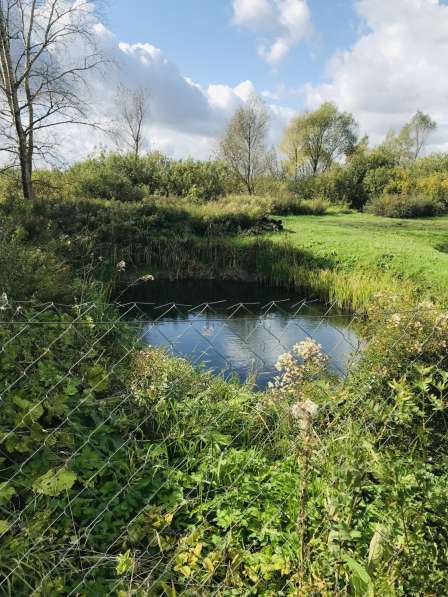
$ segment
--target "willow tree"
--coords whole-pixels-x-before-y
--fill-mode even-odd
[[[285,155],[295,179],[301,173],[314,175],[329,169],[334,162],[351,154],[355,147],[358,137],[358,125],[350,113],[340,112],[333,103],[324,103],[315,111],[299,115],[293,118],[284,132],[280,148]]]
[[[388,134],[385,143],[396,152],[401,162],[408,162],[416,160],[421,156],[430,136],[437,129],[437,123],[427,114],[417,111],[411,119],[401,130],[397,136],[393,131]]]
[[[20,167],[23,196],[28,199],[33,199],[33,164],[36,157],[46,160],[52,155],[54,144],[49,133],[57,126],[86,123],[88,119],[80,88],[86,72],[94,68],[103,60],[95,44],[95,33],[92,24],[92,3],[87,0],[0,0],[0,149],[12,156],[12,163]]]
[[[268,131],[269,117],[266,107],[258,97],[252,96],[243,106],[238,109],[230,121],[224,134],[220,141],[220,150],[221,156],[237,179],[244,185],[249,194],[254,194],[256,178],[266,172],[267,162],[266,140]]]

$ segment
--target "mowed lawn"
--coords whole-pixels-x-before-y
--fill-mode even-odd
[[[372,273],[385,274],[410,279],[422,287],[448,294],[448,216],[426,219],[415,219],[401,220],[378,217],[373,215],[354,213],[336,213],[323,216],[290,216],[282,218],[286,231],[285,235],[296,246],[307,250],[315,256],[328,258],[329,262],[344,269],[361,269]]]

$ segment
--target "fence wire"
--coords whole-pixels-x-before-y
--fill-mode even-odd
[[[231,299],[194,305],[175,302],[162,304],[132,302],[111,304],[88,302],[75,305],[4,301],[0,306],[1,441],[0,445],[0,594],[67,595],[178,595],[168,573],[181,569],[179,554],[171,545],[188,537],[189,529],[173,533],[170,522],[185,508],[199,508],[198,488],[194,483],[175,499],[169,492],[189,467],[191,453],[180,450],[172,464],[169,453],[179,451],[180,435],[192,445],[192,438],[207,434],[211,415],[216,441],[210,445],[223,464],[251,432],[251,451],[235,475],[220,487],[220,493],[230,500],[279,433],[278,427],[261,426],[255,432],[246,419],[229,434],[226,408],[212,415],[203,409],[203,428],[188,428],[190,419],[197,422],[202,390],[207,393],[207,380],[195,386],[199,399],[188,395],[183,413],[185,429],[178,420],[171,430],[169,407],[161,430],[154,427],[154,408],[162,409],[162,401],[144,406],[136,399],[136,380],[122,379],[143,349],[155,347],[188,362],[202,372],[204,380],[219,378],[230,381],[229,411],[239,389],[264,395],[278,375],[277,360],[300,342],[311,340],[318,344],[328,359],[333,385],[343,386],[371,341],[362,315],[338,312],[332,303],[323,308],[314,301],[235,302]],[[211,582],[217,568],[212,561],[200,581],[184,567],[184,582],[180,595],[230,595],[235,589],[222,569],[219,587]],[[178,379],[170,368],[170,379],[158,375],[156,360],[151,367],[139,372],[138,384],[156,385],[153,391],[163,393],[163,405],[181,396],[186,371],[180,360]],[[263,485],[246,500],[239,519],[231,521],[216,541],[216,562],[227,550],[229,537],[264,494]],[[164,501],[168,505],[146,548],[133,548],[129,537],[138,533],[144,516],[155,516]],[[297,534],[283,537],[283,547],[297,550]],[[287,501],[298,491],[296,485],[282,499],[283,513],[288,517]],[[253,583],[251,594],[262,594],[263,575]],[[277,511],[263,521],[266,528],[276,524]],[[35,569],[43,553],[48,557],[45,568]],[[393,309],[383,312],[384,320],[401,314]],[[422,347],[431,340],[433,329],[421,338]],[[153,482],[163,467],[170,472]],[[202,513],[204,521],[210,521],[213,511]],[[325,458],[325,445],[314,448]],[[278,594],[287,588],[288,579]]]

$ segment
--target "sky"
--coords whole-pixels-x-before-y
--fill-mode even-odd
[[[448,58],[448,1],[440,0],[110,0],[95,26],[96,35],[115,65],[100,74],[91,75],[91,102],[100,120],[111,115],[115,88],[120,82],[131,88],[144,87],[150,92],[151,112],[146,128],[151,147],[178,158],[207,158],[215,154],[217,138],[234,112],[253,92],[263,97],[270,112],[271,120],[269,144],[276,145],[287,122],[295,113],[316,108],[324,101],[333,101],[343,110],[352,112],[360,125],[360,133],[369,135],[371,145],[380,142],[390,129],[398,130],[418,109],[428,113],[438,122],[438,130],[432,139],[432,150],[448,150],[448,78],[445,71]],[[89,131],[77,134],[66,145],[67,158],[72,159],[111,144],[111,140]]]

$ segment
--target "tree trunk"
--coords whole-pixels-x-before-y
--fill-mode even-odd
[[[22,190],[25,199],[29,200],[33,200],[34,196],[32,180],[32,162],[30,161],[29,154],[26,142],[22,138],[19,141],[19,156],[21,175]]]

